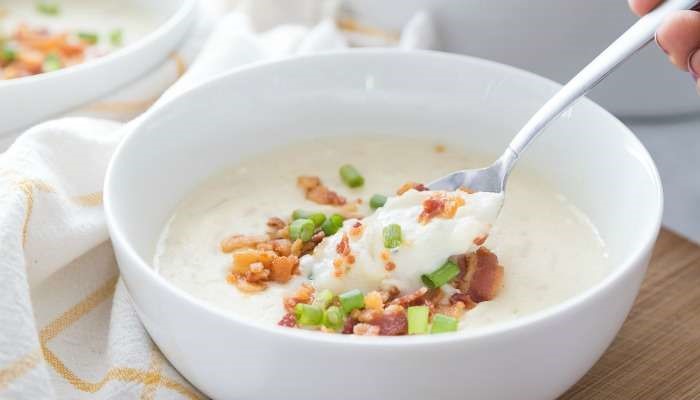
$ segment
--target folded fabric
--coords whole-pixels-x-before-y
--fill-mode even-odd
[[[127,292],[120,281],[104,221],[101,190],[106,167],[117,144],[141,118],[127,123],[81,117],[71,117],[44,123],[23,133],[0,158],[0,283],[0,398],[24,399],[83,398],[204,398],[173,369],[150,340],[135,314]],[[348,47],[348,40],[331,19],[323,18],[312,28],[302,25],[284,25],[258,33],[248,13],[233,12],[221,18],[189,69],[152,107],[157,107],[203,81],[249,62]],[[397,44],[405,48],[433,45],[434,39],[428,16],[421,13],[408,24]],[[307,7],[315,3],[318,18],[334,15],[327,11],[328,3],[306,0]],[[262,2],[268,8],[280,2]]]

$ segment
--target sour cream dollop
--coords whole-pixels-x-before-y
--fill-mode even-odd
[[[503,194],[480,192],[471,194],[463,191],[451,192],[421,191],[411,190],[400,196],[389,198],[384,206],[378,209],[371,215],[361,220],[351,219],[345,221],[342,228],[334,235],[326,238],[319,244],[311,255],[304,256],[300,261],[301,270],[317,289],[329,289],[337,293],[355,289],[365,292],[393,286],[404,292],[414,291],[423,286],[421,276],[439,268],[449,256],[476,250],[481,239],[487,236],[503,204]],[[420,218],[426,200],[441,196],[458,196],[464,202],[451,217],[435,217],[426,222]],[[402,244],[394,249],[385,249],[383,229],[390,224],[399,224],[402,232]],[[352,263],[347,263],[338,251],[338,245],[345,236],[348,240]],[[388,263],[394,264],[387,268]]]

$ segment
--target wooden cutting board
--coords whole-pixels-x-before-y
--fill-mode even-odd
[[[700,246],[693,243],[667,230],[662,230],[656,245],[646,278],[632,311],[612,345],[594,367],[572,388],[559,400],[616,400],[657,399],[661,400],[688,399],[700,399]]]

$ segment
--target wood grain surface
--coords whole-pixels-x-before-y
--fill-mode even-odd
[[[688,399],[700,399],[700,247],[673,233],[663,230],[658,240],[646,278],[636,302],[624,326],[611,346],[599,361],[578,383],[562,396],[559,400],[612,400],[661,399],[665,400]]]

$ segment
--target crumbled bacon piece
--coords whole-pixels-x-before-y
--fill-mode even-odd
[[[293,313],[286,313],[283,317],[278,323],[279,326],[289,327],[292,328],[296,327],[297,323],[295,314]]]
[[[241,291],[245,293],[255,293],[263,291],[266,287],[266,284],[261,282],[259,283],[252,283],[241,277],[233,277],[234,280],[229,279],[229,282],[231,282]]]
[[[346,199],[335,192],[327,188],[321,181],[319,177],[315,176],[300,176],[297,180],[297,185],[305,191],[305,195],[307,199],[319,204],[339,206],[346,204]]]
[[[421,183],[411,182],[407,182],[402,185],[396,192],[399,196],[412,189],[413,189],[417,191],[426,191],[430,189],[424,185]]]
[[[272,217],[268,219],[267,224],[268,228],[272,230],[278,231],[284,228],[288,225],[285,221],[280,218],[276,217]]]
[[[459,301],[455,303],[448,305],[438,305],[435,310],[436,313],[438,313],[453,317],[458,319],[462,317],[468,308],[463,302]]]
[[[470,262],[474,269],[469,286],[468,295],[476,302],[487,301],[495,298],[502,286],[504,271],[502,266],[498,264],[498,259],[496,255],[485,248],[481,246],[471,258],[476,261]]]
[[[400,312],[392,311],[386,311],[379,320],[378,325],[380,331],[379,335],[390,336],[404,335],[408,333],[408,321],[405,313],[402,308]]]
[[[344,326],[341,332],[343,334],[352,334],[354,330],[354,326],[358,323],[356,319],[351,318],[347,318],[345,322]]]
[[[353,334],[360,336],[377,336],[380,332],[380,328],[377,326],[365,323],[359,323],[353,326]]]
[[[236,250],[244,248],[253,248],[260,243],[265,242],[268,240],[267,236],[261,235],[233,235],[226,238],[222,241],[220,245],[221,249],[224,253],[230,253]]]
[[[358,321],[363,322],[361,323],[377,324],[380,319],[382,318],[383,312],[381,309],[370,309],[366,308],[358,313],[357,317]]]
[[[309,304],[313,301],[315,291],[314,287],[307,283],[303,283],[297,290],[293,296],[284,299],[284,306],[287,312],[293,313],[295,308],[296,304],[300,303]]]
[[[362,224],[360,221],[356,221],[353,225],[349,230],[349,233],[352,238],[356,240],[356,239],[360,238],[362,234],[364,229]]]
[[[396,269],[396,265],[395,263],[390,261],[391,262],[387,262],[384,267],[386,271],[390,272]]]
[[[275,239],[270,242],[272,246],[272,250],[281,256],[287,256],[291,255],[292,247],[292,242],[287,239]]]
[[[479,246],[483,245],[488,238],[488,234],[484,234],[481,234],[474,238],[473,243],[478,246]]]
[[[339,255],[343,256],[347,256],[350,252],[349,238],[347,234],[343,234],[342,238],[341,239],[336,246],[336,251]]]
[[[397,287],[392,285],[379,291],[382,297],[382,299],[384,303],[388,303],[392,301],[397,298],[400,293],[400,291]]]
[[[424,225],[434,218],[442,218],[449,219],[454,217],[458,209],[465,204],[464,199],[458,195],[445,193],[435,193],[423,201],[422,205],[423,209],[417,220]]]
[[[449,300],[450,304],[454,305],[458,303],[462,303],[467,311],[472,308],[476,307],[476,304],[467,293],[457,292],[452,295]]]
[[[429,290],[425,287],[421,287],[421,288],[414,292],[397,298],[392,301],[391,300],[391,304],[399,305],[403,307],[418,305],[425,303],[425,296]]]

